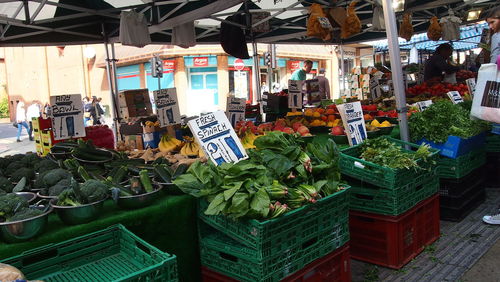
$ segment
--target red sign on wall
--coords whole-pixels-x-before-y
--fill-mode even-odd
[[[238,59],[235,59],[234,63],[234,67],[235,69],[240,71],[244,69],[245,67],[244,61],[242,59],[236,58]]]
[[[163,68],[166,69],[175,69],[175,60],[164,60],[163,63]]]
[[[294,61],[288,60],[290,61],[287,61],[288,68],[292,73],[298,69],[300,69],[300,61]]]
[[[208,66],[208,57],[194,57],[193,60],[193,66],[196,67],[204,67]]]

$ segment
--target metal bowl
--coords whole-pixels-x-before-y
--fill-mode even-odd
[[[27,200],[29,202],[27,203],[32,203],[37,197],[38,196],[34,193],[30,192],[15,192],[15,194],[20,196]]]
[[[138,195],[126,196],[120,196],[117,201],[117,205],[121,208],[126,209],[135,209],[142,208],[148,206],[153,202],[160,197],[159,193],[162,188],[162,186],[158,184],[153,184],[155,189],[155,190],[151,192]]]
[[[79,161],[84,163],[95,164],[100,164],[108,162],[112,160],[113,159],[113,155],[110,151],[102,149],[95,149],[100,151],[104,151],[108,153],[109,153],[109,159],[96,161],[97,160],[87,160],[79,158],[77,155],[73,154],[71,154],[72,157]]]
[[[52,199],[50,202],[51,205],[57,213],[59,217],[64,224],[71,225],[76,225],[90,222],[98,217],[101,213],[105,199],[100,201],[89,204],[78,206],[57,206],[57,199]]]
[[[41,191],[38,191],[36,195],[40,198],[43,199],[55,199],[58,197],[56,196],[51,196],[42,194]]]
[[[48,215],[52,212],[53,208],[49,206],[49,209],[44,213],[38,216],[28,219],[17,221],[0,223],[0,230],[1,236],[5,242],[12,243],[20,242],[28,240],[42,233],[48,221]],[[39,209],[43,209],[45,207],[36,207]]]
[[[155,184],[163,186],[162,187],[164,192],[169,195],[183,195],[184,193],[173,183],[167,183],[159,182],[155,182]]]

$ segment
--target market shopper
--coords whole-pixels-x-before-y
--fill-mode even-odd
[[[321,97],[321,99],[331,99],[330,92],[330,88],[329,81],[326,77],[325,74],[325,70],[324,68],[320,68],[319,70],[319,74],[317,77],[319,84],[319,90]]]
[[[90,114],[92,118],[92,125],[97,125],[101,124],[101,115],[105,113],[104,112],[99,102],[100,100],[95,96],[93,96],[92,99],[91,105],[89,111],[90,109]]]
[[[449,43],[445,43],[438,46],[433,56],[432,56],[426,61],[424,71],[424,81],[435,80],[438,82],[442,81],[444,77],[443,73],[446,74],[451,74],[457,72],[460,68],[449,63],[449,59],[453,52],[453,48]]]
[[[29,129],[28,125],[26,121],[26,111],[24,108],[24,102],[20,101],[17,105],[16,110],[16,115],[17,129],[18,127],[17,134],[17,142],[21,142],[20,135],[21,137],[22,127],[24,127],[25,128],[29,136],[29,140],[33,142],[33,138]]]
[[[309,60],[305,60],[302,68],[297,70],[292,74],[291,79],[292,80],[306,80],[306,74],[307,74],[311,71],[313,64],[313,62]]]
[[[27,115],[27,120],[29,124],[29,132],[32,137],[33,133],[33,126],[32,119],[41,117],[41,105],[37,102],[35,101],[28,107],[26,117]]]

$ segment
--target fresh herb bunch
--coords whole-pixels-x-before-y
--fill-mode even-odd
[[[442,100],[444,101],[438,101],[422,112],[413,113],[409,120],[409,127],[412,141],[417,141],[423,138],[434,142],[441,143],[446,142],[448,136],[452,135],[464,138],[468,138],[479,134],[488,129],[489,125],[487,122],[479,120],[470,120],[470,112],[463,107],[454,104],[450,101]]]
[[[422,169],[418,163],[421,158],[424,162],[428,162],[431,154],[428,145],[422,145],[414,152],[406,151],[401,147],[385,138],[381,137],[379,138],[369,139],[362,143],[361,148],[361,158],[366,161],[372,162],[381,166],[397,169]]]
[[[204,214],[211,215],[221,214],[234,218],[253,218],[258,219],[275,218],[293,209],[299,208],[306,204],[315,202],[322,197],[335,193],[339,190],[340,172],[338,164],[339,152],[333,140],[321,144],[313,143],[306,145],[297,137],[279,132],[270,132],[264,136],[258,137],[254,143],[257,149],[248,151],[250,158],[236,163],[224,163],[217,167],[210,163],[205,165],[199,162],[193,163],[186,173],[180,176],[173,181],[182,191],[193,196],[204,198],[210,203]]]

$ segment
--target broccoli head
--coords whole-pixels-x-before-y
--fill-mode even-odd
[[[68,179],[72,176],[70,172],[64,169],[58,168],[50,171],[46,173],[43,177],[43,182],[45,185],[45,187],[50,187],[55,185],[60,181],[63,179]]]
[[[14,214],[14,211],[18,210],[19,211],[29,206],[28,201],[24,198],[18,195],[13,193],[8,193],[10,194],[1,195],[0,198],[0,217],[3,217],[8,218]]]
[[[23,220],[35,217],[43,214],[43,211],[35,208],[26,208],[19,211],[17,212],[12,216],[7,219],[7,221],[12,221],[10,222]]]
[[[12,192],[12,190],[14,186],[10,180],[4,177],[0,177],[0,190],[1,190],[8,193]]]
[[[87,203],[91,203],[99,201],[105,199],[108,195],[108,186],[103,183],[100,181],[92,179],[90,179],[81,184],[80,186],[80,190],[82,195],[84,199]]]
[[[41,159],[37,154],[33,153],[27,153],[20,161],[25,164],[25,166],[33,168]]]
[[[47,171],[49,171],[55,169],[59,167],[57,163],[48,159],[42,159],[41,161],[37,162],[34,166],[35,171],[39,172],[40,173]]]
[[[4,169],[11,163],[9,159],[4,157],[0,157],[0,168]]]
[[[39,173],[35,180],[33,184],[33,188],[37,189],[41,189],[48,188],[44,185],[46,184],[43,181],[43,177],[50,171],[44,171],[46,172]]]
[[[51,196],[58,196],[62,192],[67,189],[70,188],[70,179],[68,178],[60,180],[56,185],[55,185],[48,188],[48,195]]]
[[[35,173],[33,169],[25,167],[19,169],[18,170],[11,174],[10,180],[13,182],[18,182],[24,177],[25,177],[27,182],[35,178]]]
[[[83,204],[84,203],[81,203],[77,200],[73,190],[71,189],[66,189],[60,193],[57,199],[57,205],[62,206],[79,206]]]
[[[26,167],[23,162],[15,161],[11,163],[10,163],[6,168],[4,172],[8,177],[18,170]]]

